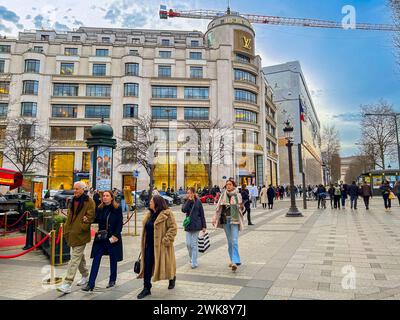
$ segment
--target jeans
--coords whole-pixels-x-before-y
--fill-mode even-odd
[[[124,199],[122,199],[121,202],[121,206],[122,212],[128,211],[127,208],[127,207],[126,203]]]
[[[370,197],[369,196],[365,196],[363,197],[364,201],[364,202],[366,209],[369,209],[369,201]]]
[[[385,209],[390,208],[391,208],[391,199],[389,199],[389,194],[384,194],[383,197],[384,201]]]
[[[150,290],[152,286],[151,282],[151,278],[153,273],[153,267],[155,262],[154,251],[154,246],[151,246],[145,245],[144,266],[144,287]]]
[[[342,207],[344,208],[345,206],[345,202],[347,197],[342,195],[341,198]]]
[[[257,208],[257,197],[255,196],[251,196],[252,206],[252,208]]]
[[[92,265],[90,273],[89,282],[88,284],[90,288],[94,288],[100,265],[101,259],[105,252],[108,251],[109,255],[110,263],[110,275],[109,282],[115,282],[117,277],[117,259],[115,253],[115,252],[111,246],[111,242],[110,244],[108,240],[103,242],[97,251],[94,256]]]
[[[357,203],[358,197],[356,196],[350,196],[351,208],[352,210],[354,206],[354,209],[357,209]]]
[[[238,244],[239,229],[239,225],[237,224],[231,224],[231,219],[227,217],[227,222],[224,226],[224,228],[228,243],[228,251],[231,262],[235,264],[241,264],[240,260]]]
[[[197,267],[198,265],[197,259],[198,257],[198,241],[199,231],[193,231],[189,232],[186,232],[186,245],[188,250],[189,256],[191,259],[191,263],[192,267]]]

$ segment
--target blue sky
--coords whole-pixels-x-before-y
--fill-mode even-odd
[[[255,25],[256,35],[256,51],[262,57],[264,66],[296,60],[300,61],[320,119],[322,124],[334,123],[340,131],[342,143],[342,156],[348,156],[357,153],[357,148],[354,144],[359,138],[358,112],[361,104],[377,103],[381,98],[394,105],[396,110],[400,112],[400,69],[396,64],[391,32],[303,28],[295,27]],[[189,9],[211,9],[226,10],[227,0],[200,1],[196,0],[179,1],[175,0],[80,0],[34,1],[18,0],[10,1],[0,0],[0,33],[15,36],[24,29],[53,28],[60,30],[71,30],[82,25],[88,26],[198,30],[205,31],[208,21],[188,19],[179,19],[159,20],[158,11],[160,3],[165,4],[170,8]],[[314,18],[341,21],[343,17],[342,6],[351,5],[355,7],[357,22],[384,23],[392,23],[390,10],[386,5],[386,0],[258,0],[249,1],[231,0],[231,9],[243,13],[305,18]]]

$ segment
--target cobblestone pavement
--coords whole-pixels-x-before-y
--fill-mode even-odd
[[[213,230],[210,223],[214,206],[205,204],[207,220],[209,226],[211,245],[210,249],[199,257],[199,268],[192,270],[189,264],[184,232],[181,227],[183,218],[179,207],[173,207],[179,228],[175,244],[177,263],[177,283],[174,290],[167,290],[168,281],[153,283],[152,294],[148,299],[228,299],[241,300],[252,299],[400,299],[400,207],[396,205],[389,214],[383,210],[383,199],[375,197],[368,212],[359,203],[359,209],[352,211],[348,208],[340,210],[317,210],[315,202],[308,202],[309,209],[302,210],[304,217],[286,217],[289,201],[278,201],[274,210],[263,210],[260,205],[252,213],[253,226],[246,226],[239,239],[239,246],[242,264],[234,274],[228,267],[229,261],[225,236],[222,230]],[[118,266],[117,286],[111,289],[104,289],[108,282],[109,268],[108,258],[104,256],[94,292],[87,294],[74,285],[72,294],[64,295],[54,290],[54,286],[42,285],[42,281],[50,276],[50,268],[48,260],[39,250],[15,259],[0,261],[0,299],[35,299],[124,300],[135,299],[142,288],[142,280],[138,280],[133,272],[133,264],[139,253],[140,236],[124,235],[124,260]],[[55,276],[62,277],[65,273],[66,265],[55,267]],[[0,251],[1,256],[20,252],[20,247]],[[90,244],[86,249],[86,259],[90,265]],[[132,223],[129,231],[133,233]],[[137,218],[140,223],[142,214]],[[79,273],[75,280],[80,278]]]

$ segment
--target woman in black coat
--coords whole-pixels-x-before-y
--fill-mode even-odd
[[[246,185],[242,185],[241,191],[241,195],[245,210],[245,212],[243,212],[243,215],[247,214],[248,225],[252,225],[250,213],[251,213],[250,204],[251,203],[250,198],[249,190],[246,187]]]
[[[194,188],[189,188],[187,192],[187,200],[184,204],[182,208],[182,212],[186,213],[186,217],[191,217],[189,225],[185,226],[186,236],[186,243],[190,259],[192,269],[197,268],[198,266],[197,258],[198,254],[198,236],[200,231],[206,232],[206,223],[203,206],[201,202],[197,196]]]
[[[267,191],[268,203],[268,207],[269,209],[273,209],[273,205],[274,199],[276,196],[276,194],[274,189],[271,184],[270,186],[269,184],[269,187]]]
[[[121,234],[123,226],[123,216],[121,207],[116,202],[112,191],[105,191],[102,198],[102,202],[96,210],[96,217],[94,223],[98,223],[99,230],[107,230],[107,236],[105,240],[94,240],[91,253],[91,257],[93,260],[88,285],[81,290],[88,291],[93,291],[101,260],[103,255],[109,255],[110,259],[110,269],[111,269],[108,288],[115,286],[117,275],[117,262],[122,261],[123,259],[123,247]]]

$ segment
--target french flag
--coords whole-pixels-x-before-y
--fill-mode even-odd
[[[299,99],[300,109],[300,120],[304,122],[305,122],[305,114],[301,99]]]

